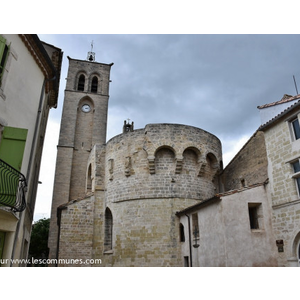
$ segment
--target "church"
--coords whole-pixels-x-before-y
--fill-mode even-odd
[[[276,116],[269,114],[266,122],[258,129],[225,169],[223,169],[221,141],[214,135],[197,127],[177,124],[148,124],[143,128],[134,130],[134,123],[125,120],[120,134],[106,142],[107,119],[109,96],[110,73],[113,65],[96,62],[94,53],[90,51],[85,61],[68,57],[69,65],[58,146],[48,245],[50,249],[49,259],[53,259],[53,266],[137,267],[226,266],[295,266],[299,265],[300,241],[300,207],[299,192],[296,187],[298,174],[285,175],[276,180],[278,187],[273,184],[274,174],[271,147],[275,140],[266,140],[270,131],[273,135],[278,124],[284,123],[288,130],[295,130],[285,120],[298,120],[300,96],[294,97],[286,95],[282,100],[258,109],[264,113],[271,107]],[[295,164],[300,156],[300,146],[297,138],[289,138],[290,133],[285,133],[287,141],[284,151],[288,151],[289,140],[294,152],[280,163]],[[274,199],[281,193],[282,181],[288,180],[291,188],[290,195],[275,203]],[[282,210],[293,216],[283,222]],[[291,167],[285,171],[291,173]]]

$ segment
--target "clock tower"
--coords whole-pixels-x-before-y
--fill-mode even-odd
[[[90,152],[92,148],[95,144],[106,144],[107,117],[109,94],[110,72],[113,63],[109,64],[99,63],[95,61],[95,52],[89,52],[86,60],[73,59],[68,56],[69,66],[65,91],[64,101],[59,140],[57,148],[57,156],[52,203],[50,228],[48,245],[50,249],[49,258],[56,258],[58,236],[57,215],[57,207],[70,201],[85,197],[86,193],[86,185],[87,163]]]

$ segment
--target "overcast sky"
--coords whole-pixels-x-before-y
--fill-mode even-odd
[[[64,52],[58,103],[58,108],[51,110],[46,137],[40,181],[35,212],[35,220],[44,217],[49,217],[52,197],[52,192],[58,137],[68,66],[68,57],[85,60],[93,42],[93,50],[96,54],[96,62],[114,63],[111,69],[110,98],[109,103],[107,140],[122,132],[123,121],[129,119],[135,123],[135,129],[141,128],[150,123],[173,123],[191,125],[205,130],[217,136],[222,142],[224,166],[233,157],[260,125],[260,116],[256,106],[280,100],[284,94],[296,95],[293,74],[300,86],[300,35],[294,35],[146,35],[39,35],[40,39],[59,48]]]

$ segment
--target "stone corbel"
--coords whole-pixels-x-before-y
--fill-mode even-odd
[[[198,177],[203,177],[205,173],[206,164],[207,163],[203,161],[199,161],[200,167],[199,174],[198,172]]]
[[[109,165],[109,180],[113,180],[114,163],[114,160],[113,159],[109,159],[108,161]]]
[[[155,174],[155,157],[153,156],[148,156],[149,172],[151,174]]]
[[[176,157],[176,165],[175,174],[180,174],[182,170],[183,158],[184,157]]]

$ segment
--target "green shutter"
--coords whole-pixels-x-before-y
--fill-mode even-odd
[[[21,171],[23,156],[27,135],[28,130],[26,129],[10,127],[5,127],[4,129],[2,138],[0,146],[0,158],[8,164],[20,172]]]
[[[0,62],[2,61],[2,57],[4,53],[6,43],[6,39],[4,38],[0,35]]]
[[[26,129],[9,127],[5,127],[3,133],[2,139],[0,145],[0,159],[15,169],[20,172],[22,165],[23,156],[27,135],[28,130]],[[12,207],[16,204],[18,187],[19,185],[19,175],[14,171],[8,167],[2,164],[0,167],[0,206],[4,205]]]

